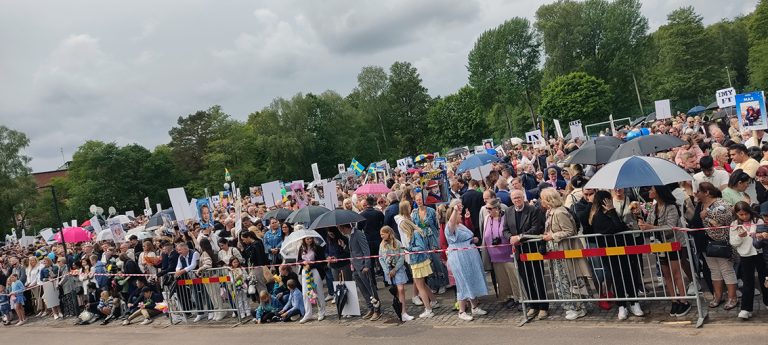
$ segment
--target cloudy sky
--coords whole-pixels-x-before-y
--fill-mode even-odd
[[[389,66],[393,61],[411,61],[418,69],[432,96],[450,94],[467,82],[466,57],[478,35],[512,17],[521,16],[532,19],[538,6],[552,1],[532,0],[456,0],[322,1],[166,0],[162,1],[70,0],[28,1],[0,0],[0,124],[25,132],[32,139],[28,152],[34,172],[56,169],[64,159],[69,160],[77,147],[89,138],[122,144],[137,143],[150,148],[169,141],[168,131],[178,117],[218,103],[236,119],[245,119],[248,113],[261,109],[276,97],[289,97],[298,92],[321,92],[329,88],[345,95],[355,86],[357,74],[365,65]],[[666,14],[678,7],[692,5],[710,23],[753,11],[757,0],[646,0],[642,6],[652,30],[665,23]]]

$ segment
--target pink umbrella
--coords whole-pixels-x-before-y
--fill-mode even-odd
[[[55,234],[54,238],[57,242],[61,242],[61,236],[63,232],[66,243],[77,243],[90,241],[92,238],[92,234],[86,230],[82,228],[78,227],[71,227],[65,228],[62,231]]]
[[[379,183],[369,183],[363,185],[356,190],[354,194],[364,195],[373,194],[386,194],[391,191],[386,185]]]

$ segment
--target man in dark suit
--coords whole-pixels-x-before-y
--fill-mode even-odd
[[[373,207],[376,205],[376,199],[372,196],[368,196],[365,201],[365,209],[359,214],[365,218],[365,221],[358,222],[358,229],[363,231],[367,240],[371,255],[378,255],[380,242],[381,242],[380,231],[384,224],[384,214]],[[369,260],[371,271],[375,268],[376,263],[374,261],[378,262],[378,260]]]
[[[397,222],[395,220],[395,216],[399,214],[399,202],[396,193],[390,192],[387,196],[388,202],[389,200],[389,205],[385,208],[384,213],[384,224],[392,228],[399,241],[399,234]]]
[[[523,235],[542,235],[544,231],[545,217],[541,210],[525,202],[523,192],[519,190],[511,191],[512,207],[508,208],[504,216],[503,235],[510,238],[510,243],[515,244],[520,243],[518,253],[535,253],[540,252],[539,247],[544,244],[540,241],[526,243]],[[530,262],[521,262],[518,266],[519,275],[529,299],[546,299],[542,262],[538,261]],[[549,305],[545,303],[532,303],[526,317],[531,318],[536,316],[540,319],[547,318]]]
[[[362,231],[353,229],[348,225],[343,225],[339,227],[342,234],[349,237],[349,246],[351,261],[354,270],[353,277],[358,287],[362,294],[368,308],[368,312],[362,318],[376,321],[380,319],[381,315],[380,304],[374,277],[370,262],[373,261],[367,256],[370,256],[368,245],[370,241],[366,239],[366,235]]]
[[[471,221],[473,225],[473,232],[475,237],[482,238],[482,234],[480,234],[479,221],[479,214],[481,209],[485,204],[482,193],[477,191],[478,182],[474,180],[471,180],[469,189],[461,195],[462,204],[465,209],[469,209]]]

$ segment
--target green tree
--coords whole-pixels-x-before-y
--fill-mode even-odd
[[[748,36],[749,46],[748,65],[749,81],[752,89],[765,90],[768,86],[768,2],[760,0],[754,12],[751,17],[748,27]]]
[[[389,80],[386,72],[381,66],[364,66],[357,77],[358,84],[353,90],[350,95],[356,107],[362,113],[360,114],[368,124],[365,131],[361,133],[373,139],[377,144],[377,150],[379,158],[382,154],[381,147],[385,148],[389,146],[388,137],[387,133],[392,127],[385,123],[384,104],[384,94],[389,86]]]
[[[483,33],[477,40],[468,57],[469,84],[477,90],[478,103],[488,111],[492,109],[501,110],[508,130],[508,135],[512,133],[514,122],[507,105],[527,105],[531,119],[535,118],[536,99],[539,93],[540,73],[538,67],[540,60],[540,42],[527,19],[515,17],[494,28]]]
[[[426,133],[426,114],[433,101],[427,90],[422,84],[422,80],[416,68],[408,62],[394,62],[390,68],[389,79],[389,85],[383,96],[385,101],[384,108],[386,110],[385,123],[390,124],[390,138],[387,158],[394,159],[409,155],[416,154],[425,148],[423,141],[419,139]]]
[[[203,158],[207,152],[208,144],[212,141],[222,137],[226,134],[225,128],[230,124],[229,115],[222,112],[220,106],[216,105],[205,111],[198,111],[185,117],[179,117],[177,121],[177,126],[170,129],[169,134],[171,138],[169,146],[176,162],[182,171],[190,177],[195,177],[203,168]]]
[[[706,27],[709,42],[713,43],[709,51],[711,59],[717,63],[717,79],[722,86],[721,88],[727,87],[728,83],[728,73],[730,73],[731,83],[738,90],[744,90],[749,81],[748,69],[749,53],[748,30],[746,17],[740,17],[733,20],[724,20]],[[727,66],[728,71],[724,70]],[[711,97],[713,101],[715,97]]]
[[[610,110],[610,101],[606,96],[610,91],[608,86],[601,80],[582,72],[574,72],[557,78],[542,91],[542,102],[540,107],[543,117],[549,122],[554,119],[558,119],[562,123],[575,120],[580,120],[584,123],[595,122],[607,118]]]
[[[693,105],[700,104],[710,101],[715,91],[723,86],[722,66],[718,65],[719,59],[712,59],[709,51],[710,41],[703,25],[701,16],[695,13],[692,7],[686,7],[674,11],[668,15],[668,23],[660,27],[658,31],[652,34],[654,42],[654,52],[659,57],[653,63],[649,79],[652,99],[671,99],[675,107],[679,110],[686,110]]]
[[[465,86],[456,93],[437,100],[427,114],[427,121],[432,145],[429,150],[451,148],[480,142],[487,135],[488,130],[483,112],[476,103],[477,98],[475,90],[469,86]]]
[[[35,184],[30,174],[31,170],[28,165],[30,158],[21,152],[29,145],[29,140],[24,133],[10,129],[5,126],[0,126],[0,235],[4,229],[18,226],[16,217],[20,215],[19,222],[24,220],[27,207],[26,200],[35,195]]]

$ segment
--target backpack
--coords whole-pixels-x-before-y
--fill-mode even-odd
[[[573,219],[575,224],[576,224],[576,228],[577,232],[581,233],[583,232],[583,228],[582,224],[580,220],[580,214],[588,213],[590,209],[590,205],[587,203],[583,203],[581,202],[583,199],[577,201],[575,197],[571,194],[570,196],[573,202],[570,207],[566,208]]]

